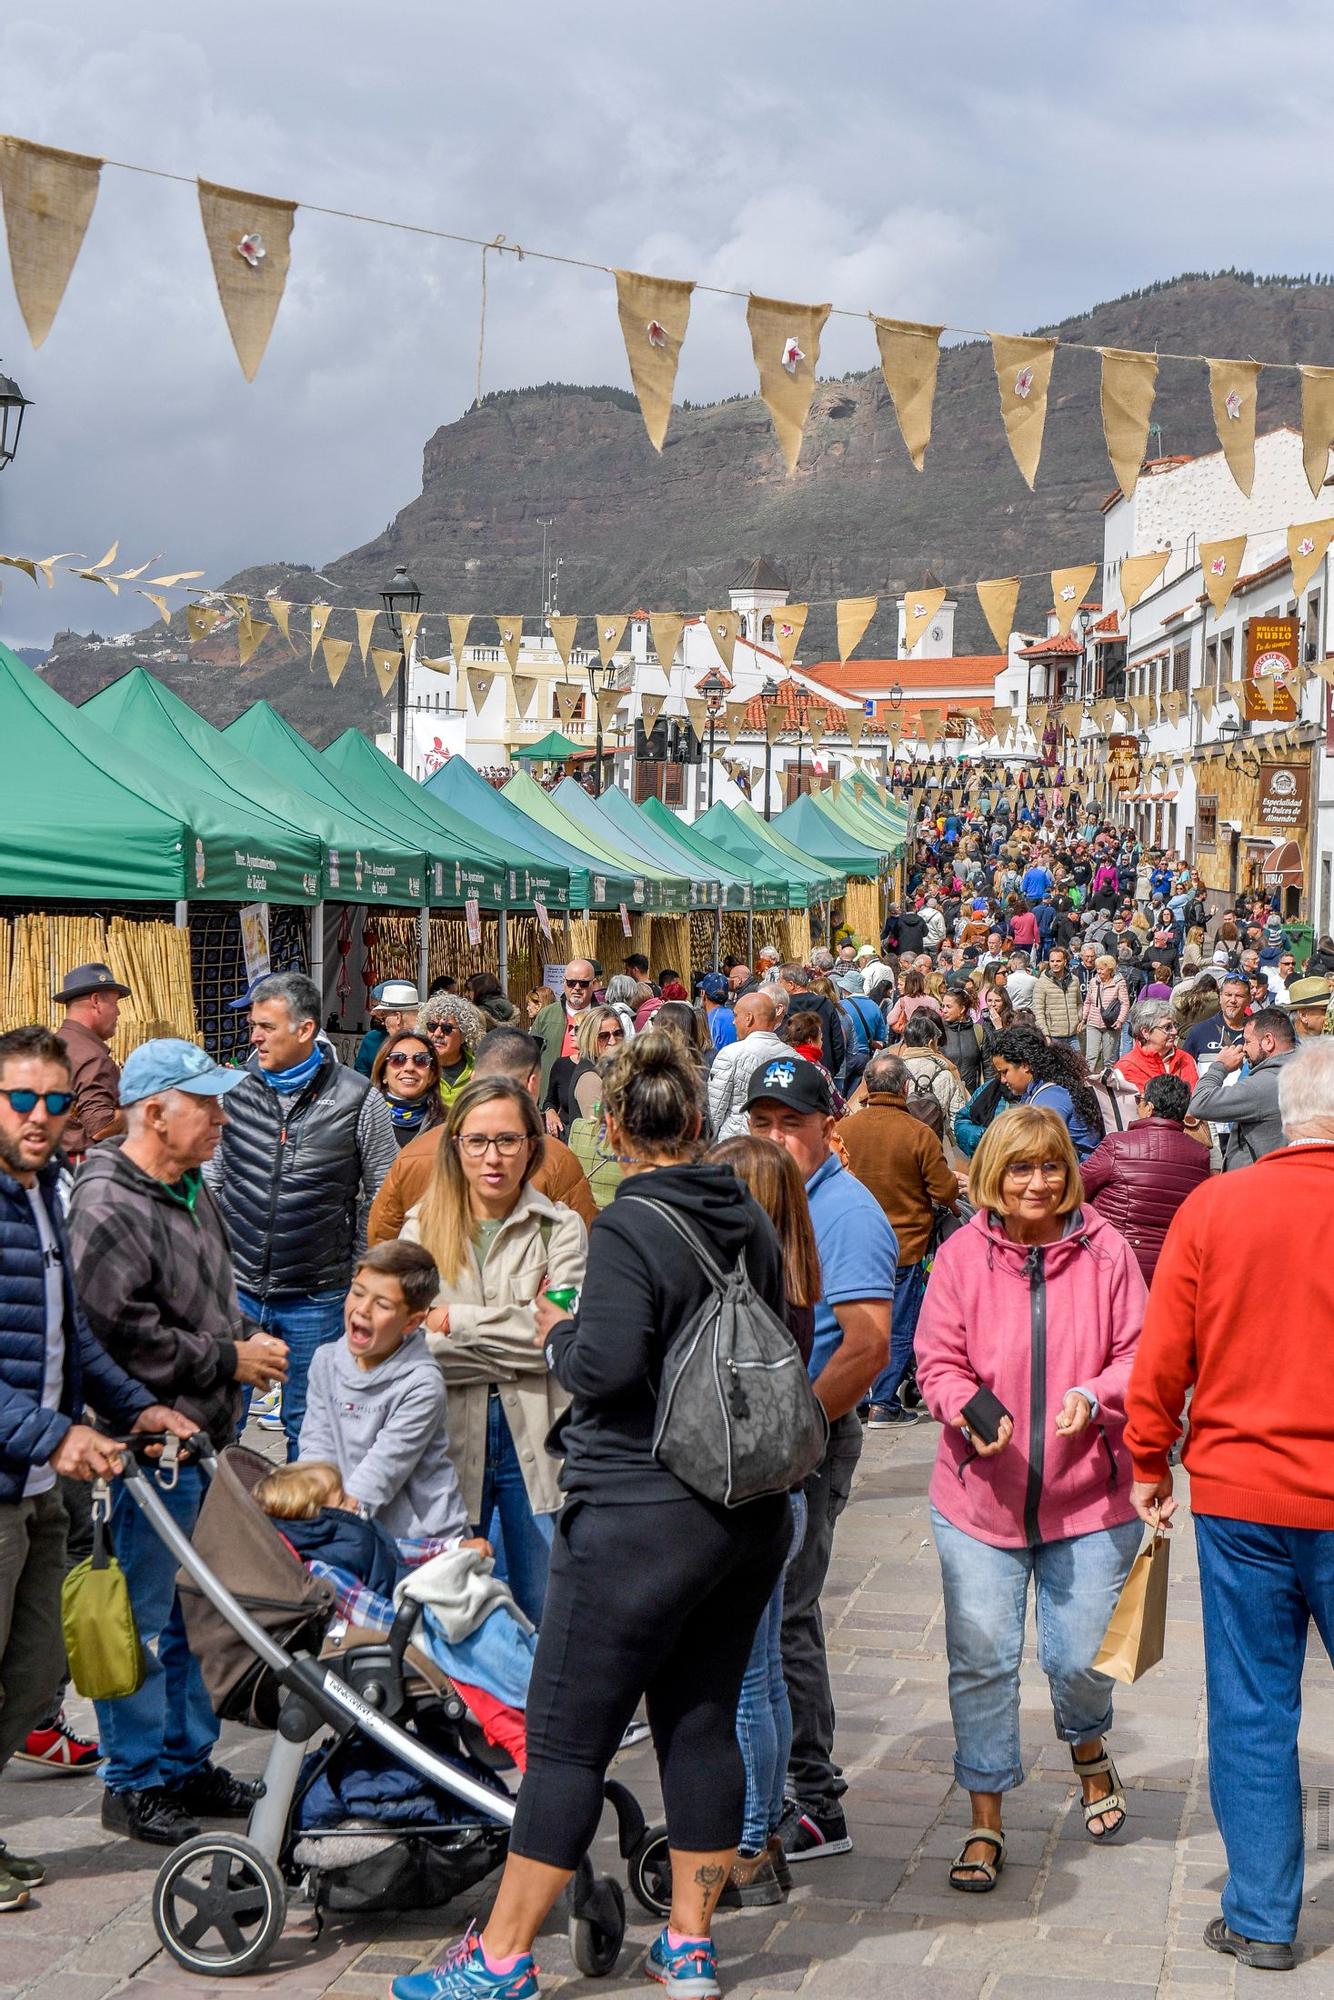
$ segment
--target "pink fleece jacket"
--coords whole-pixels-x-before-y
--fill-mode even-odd
[[[979,1214],[943,1244],[934,1262],[916,1333],[918,1381],[927,1406],[944,1426],[929,1490],[932,1503],[951,1524],[993,1546],[1029,1546],[1103,1529],[1131,1519],[1131,1463],[1123,1443],[1126,1389],[1148,1295],[1137,1261],[1125,1239],[1090,1206],[1075,1212],[1061,1241],[1034,1250],[1010,1240],[992,1216]],[[992,1390],[1014,1419],[1013,1439],[996,1457],[977,1457],[953,1422],[983,1383]],[[1065,1395],[1072,1388],[1086,1389],[1098,1400],[1095,1418],[1080,1435],[1068,1439],[1053,1428]]]

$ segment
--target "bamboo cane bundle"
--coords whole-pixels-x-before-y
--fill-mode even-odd
[[[843,920],[854,934],[858,943],[878,944],[881,926],[881,900],[878,882],[860,878],[851,878],[848,883],[843,908]]]
[[[811,948],[811,935],[809,911],[789,911],[783,917],[778,942],[783,953],[784,962],[807,963]]]

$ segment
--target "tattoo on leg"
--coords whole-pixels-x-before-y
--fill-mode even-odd
[[[707,1892],[718,1886],[723,1881],[726,1871],[719,1864],[703,1864],[695,1871],[694,1882]]]

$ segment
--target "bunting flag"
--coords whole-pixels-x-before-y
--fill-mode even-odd
[[[471,622],[471,614],[453,614],[447,616],[451,651],[456,669],[462,668],[464,651]]]
[[[1295,595],[1300,595],[1323,559],[1334,533],[1334,519],[1327,519],[1290,527],[1287,532],[1287,548],[1292,570],[1292,587]]]
[[[1256,387],[1261,365],[1253,361],[1209,358],[1207,362],[1214,422],[1220,445],[1234,480],[1244,495],[1249,496],[1253,487],[1256,416]]]
[[[538,683],[537,678],[533,676],[516,674],[512,681],[517,716],[521,719],[527,717]],[[474,699],[474,707],[479,706]]]
[[[812,715],[807,722],[806,729],[813,748],[818,750],[823,740],[826,729],[826,724],[824,718]]]
[[[1008,707],[992,705],[988,712],[992,732],[998,742],[1008,735],[1014,723],[1014,711]]]
[[[363,668],[367,661],[370,642],[378,613],[373,609],[357,609],[355,613],[357,641]]]
[[[191,604],[186,607],[186,621],[189,638],[192,643],[201,643],[222,620],[225,614],[218,608],[214,606]]]
[[[669,674],[677,652],[686,620],[682,614],[671,612],[649,613],[649,626],[655,652],[664,673]]]
[[[101,160],[8,137],[0,140],[0,180],[11,269],[17,297],[33,349],[39,348],[49,333],[83,240],[98,194]]]
[[[1007,653],[1020,586],[1020,579],[1015,577],[977,581],[975,587],[980,607],[1001,653]]]
[[[1004,425],[1013,456],[1028,486],[1033,489],[1041,453],[1049,386],[1056,344],[1054,340],[992,333],[990,339]]]
[[[239,664],[243,667],[247,664],[264,638],[273,628],[263,620],[256,620],[251,617],[248,608],[246,615],[238,621],[238,640]]]
[[[1255,701],[1268,712],[1272,712],[1275,705],[1277,689],[1275,681],[1268,675],[1257,675],[1248,682],[1247,691]]]
[[[946,590],[943,586],[914,593],[906,593],[904,599],[904,625],[903,646],[905,654],[910,654],[945,601]]]
[[[419,611],[405,611],[399,615],[399,626],[400,646],[405,659],[411,661],[418,630],[423,614]]]
[[[276,625],[286,643],[291,647],[292,643],[290,634],[289,623],[292,606],[290,602],[274,598],[265,598],[265,604],[273,617]],[[363,649],[363,664],[366,657]],[[359,619],[362,614],[358,613]]]
[[[371,663],[382,697],[387,695],[399,671],[401,663],[401,655],[397,649],[380,648],[371,650]]]
[[[247,620],[250,615],[250,600],[248,596],[237,594],[225,594],[225,600],[232,608],[239,620]]]
[[[200,179],[197,183],[201,217],[223,311],[239,362],[247,381],[253,381],[266,349],[286,283],[290,259],[290,240],[297,204],[224,187]]]
[[[1301,421],[1304,469],[1313,497],[1319,497],[1329,471],[1329,451],[1334,438],[1334,368],[1303,365],[1299,370],[1301,381]]]
[[[1200,543],[1198,549],[1205,589],[1215,614],[1220,614],[1229,600],[1238,577],[1245,552],[1247,538],[1244,534],[1222,540]]]
[[[497,677],[495,672],[483,669],[469,668],[465,675],[468,692],[474,713],[480,715],[488,698]]]
[[[37,568],[33,559],[8,555],[0,555],[0,565],[16,568],[27,574],[36,585],[37,579]]]
[[[600,658],[604,667],[612,665],[616,653],[621,645],[628,620],[624,615],[602,615],[597,618],[597,635]]]
[[[883,378],[894,408],[903,441],[914,466],[921,472],[931,435],[939,358],[939,343],[943,327],[873,316]]]
[[[764,732],[768,742],[772,745],[777,739],[787,725],[787,719],[782,705],[776,701],[766,704],[764,712]]]
[[[1050,577],[1058,633],[1061,637],[1068,635],[1073,621],[1098,573],[1099,564],[1086,564],[1053,570]]]
[[[866,718],[861,708],[844,710],[844,720],[849,741],[855,750],[860,744]]]
[[[747,304],[747,318],[762,397],[768,407],[789,476],[794,473],[814,391],[822,331],[831,307],[827,304],[814,306],[751,295]]]
[[[1145,456],[1158,367],[1156,355],[1107,347],[1098,349],[1101,359],[1100,404],[1105,443],[1121,492],[1128,501],[1132,497]]]
[[[445,656],[432,657],[420,652],[417,657],[416,664],[419,668],[425,669],[442,675],[452,673],[454,669],[452,660]]]
[[[596,702],[599,720],[604,733],[611,728],[618,710],[627,697],[625,691],[615,690],[604,690],[597,695]]]
[[[723,724],[730,745],[734,745],[741,730],[745,726],[747,705],[745,701],[728,702],[723,713]]]
[[[708,717],[708,701],[701,698],[686,698],[685,709],[692,730],[696,738],[702,742],[706,736]]]
[[[617,289],[619,317],[633,384],[650,442],[660,453],[667,430],[680,351],[687,331],[693,282],[664,279],[618,269],[613,271]]]
[[[1119,583],[1123,604],[1127,613],[1136,606],[1149,588],[1163,573],[1170,559],[1171,552],[1170,548],[1127,557],[1122,561]]]
[[[573,645],[579,620],[577,615],[554,615],[548,617],[548,628],[562,663],[568,670],[570,662],[570,655]]]
[[[522,627],[522,614],[497,616],[495,621],[501,646],[512,672],[517,669],[518,658],[523,636]]]
[[[567,724],[571,721],[584,691],[575,683],[556,683],[554,690],[554,696],[559,719],[562,724]]]
[[[1069,701],[1060,710],[1063,730],[1071,737],[1077,739],[1080,735],[1084,711],[1080,701]]]
[[[795,604],[790,603],[774,613],[777,651],[784,665],[791,669],[807,621],[809,608],[805,603]]]
[[[1314,664],[1313,673],[1325,684],[1334,686],[1334,657],[1328,657]]]
[[[875,614],[878,601],[875,596],[839,599],[836,606],[837,640],[840,661],[844,663],[860,641]]]
[[[335,688],[351,654],[351,642],[326,636],[322,643],[322,653],[331,685]]]
[[[1206,725],[1211,721],[1215,707],[1216,697],[1214,688],[1204,683],[1194,691],[1194,700]]]
[[[163,622],[170,626],[172,611],[166,599],[161,594],[148,590],[142,590],[139,594],[155,606]]]
[[[1169,723],[1174,726],[1179,725],[1186,711],[1187,698],[1184,692],[1178,689],[1165,691],[1161,697],[1161,709]]]
[[[320,602],[309,606],[309,632],[310,656],[313,661],[333,608]]]
[[[740,633],[740,615],[733,610],[708,610],[705,615],[705,621],[724,667],[730,675],[733,664],[734,649]]]
[[[641,694],[640,699],[640,716],[641,726],[645,735],[651,735],[667,698],[666,694]]]
[[[931,707],[923,707],[919,712],[919,721],[922,733],[928,745],[934,747],[943,732],[944,720],[941,710]]]

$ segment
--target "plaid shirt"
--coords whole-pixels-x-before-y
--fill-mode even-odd
[[[390,1600],[371,1590],[351,1572],[313,1557],[303,1565],[311,1575],[327,1579],[333,1585],[335,1615],[347,1623],[381,1635],[388,1635],[395,1619],[395,1607]],[[396,1546],[400,1559],[406,1567],[413,1568],[458,1546],[456,1538],[422,1537],[397,1539]]]

